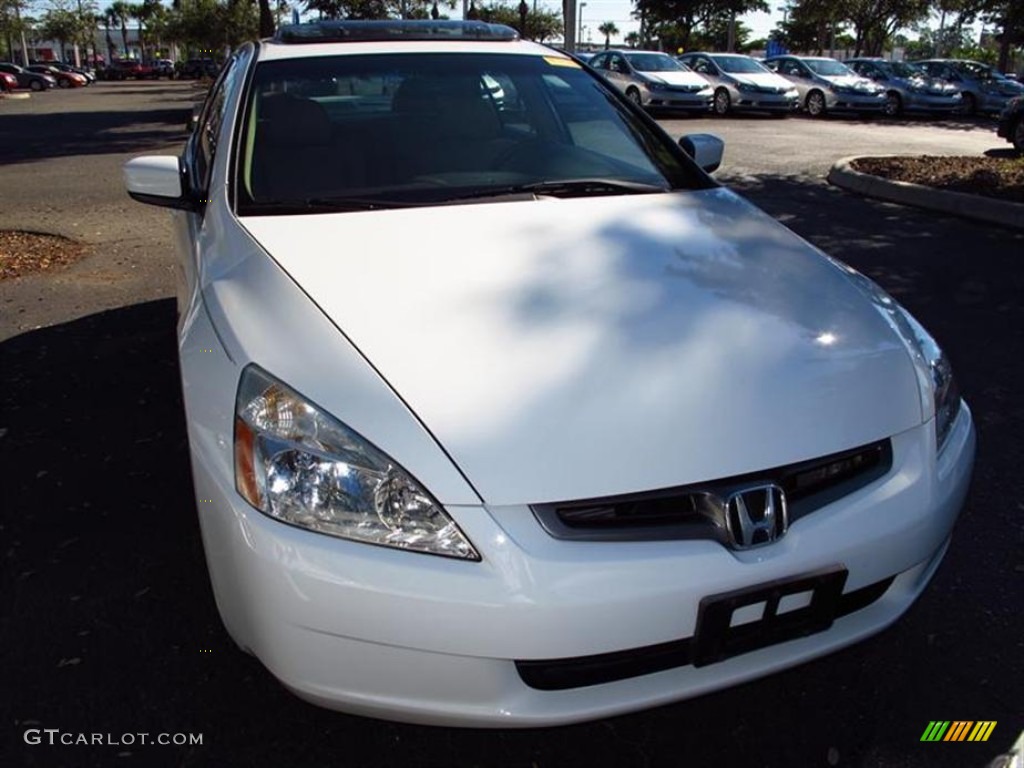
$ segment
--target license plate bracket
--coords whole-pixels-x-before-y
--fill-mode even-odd
[[[697,626],[693,644],[693,663],[695,667],[705,666],[754,650],[826,630],[833,623],[848,574],[847,568],[837,565],[798,576],[703,598],[699,606]],[[740,622],[733,618],[737,611],[745,611]],[[762,603],[764,607],[760,618],[755,617]],[[799,606],[791,609],[786,603]]]

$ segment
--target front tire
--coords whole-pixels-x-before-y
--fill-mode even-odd
[[[899,94],[895,92],[889,92],[886,96],[886,102],[883,109],[884,113],[887,117],[897,117],[902,113],[903,109],[902,100]]]
[[[1020,153],[1024,154],[1024,117],[1019,117],[1011,133],[1012,143],[1015,149]]]
[[[59,80],[58,83],[58,87],[64,89],[71,87],[71,83],[69,81],[65,80]]]
[[[637,106],[642,106],[642,98],[640,93],[638,89],[634,88],[628,88],[625,94],[627,98]]]
[[[978,106],[976,97],[970,93],[962,93],[962,114],[969,116],[974,116],[977,112]]]
[[[808,95],[806,99],[805,107],[808,113],[812,117],[822,117],[826,114],[827,108],[825,97],[821,91],[817,90],[812,90]]]
[[[731,99],[728,91],[724,88],[720,88],[715,92],[713,104],[714,113],[720,116],[724,116],[728,114],[731,108]]]
[[[33,91],[39,92],[44,90],[44,85],[41,81],[37,80],[32,80],[30,83],[30,89]]]

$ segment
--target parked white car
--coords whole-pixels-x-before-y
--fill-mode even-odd
[[[885,88],[864,77],[858,75],[848,67],[834,59],[825,57],[806,57],[786,55],[765,59],[765,66],[789,80],[799,91],[801,104],[812,117],[821,117],[831,112],[882,113],[886,107],[886,92]]]
[[[477,726],[541,726],[615,715],[730,686],[834,651],[883,629],[909,608],[940,564],[967,491],[975,449],[974,428],[945,356],[924,329],[876,284],[820,252],[706,174],[722,160],[722,142],[700,134],[675,142],[598,77],[568,56],[481,22],[324,22],[283,28],[274,40],[245,44],[230,59],[211,89],[183,155],[139,157],[125,164],[126,190],[138,201],[172,208],[181,257],[178,338],[186,420],[202,535],[216,603],[230,635],[297,695],[326,707],[412,722]]]
[[[736,111],[766,112],[780,116],[791,114],[800,104],[799,92],[795,86],[751,57],[732,53],[717,53],[693,52],[678,57],[680,61],[709,81],[714,89],[713,111],[721,116]]]
[[[590,59],[588,63],[636,104],[651,109],[705,112],[710,108],[714,92],[709,81],[665,53],[654,51],[612,50],[600,53]]]

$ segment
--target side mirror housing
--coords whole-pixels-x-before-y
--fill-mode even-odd
[[[679,139],[679,145],[705,172],[712,173],[720,167],[724,154],[724,142],[717,136],[710,134],[687,134]]]
[[[193,211],[198,209],[197,203],[183,192],[183,175],[178,157],[173,156],[141,156],[128,161],[123,167],[123,176],[126,190],[131,197],[138,202],[165,207]]]

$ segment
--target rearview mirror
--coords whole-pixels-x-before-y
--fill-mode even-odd
[[[123,167],[123,176],[126,190],[131,197],[137,201],[148,204],[185,210],[196,210],[198,206],[192,198],[183,194],[182,173],[178,157],[172,156],[141,156],[128,161]]]
[[[687,134],[679,139],[679,145],[706,173],[712,173],[720,167],[724,153],[724,142],[717,136],[710,134]]]

